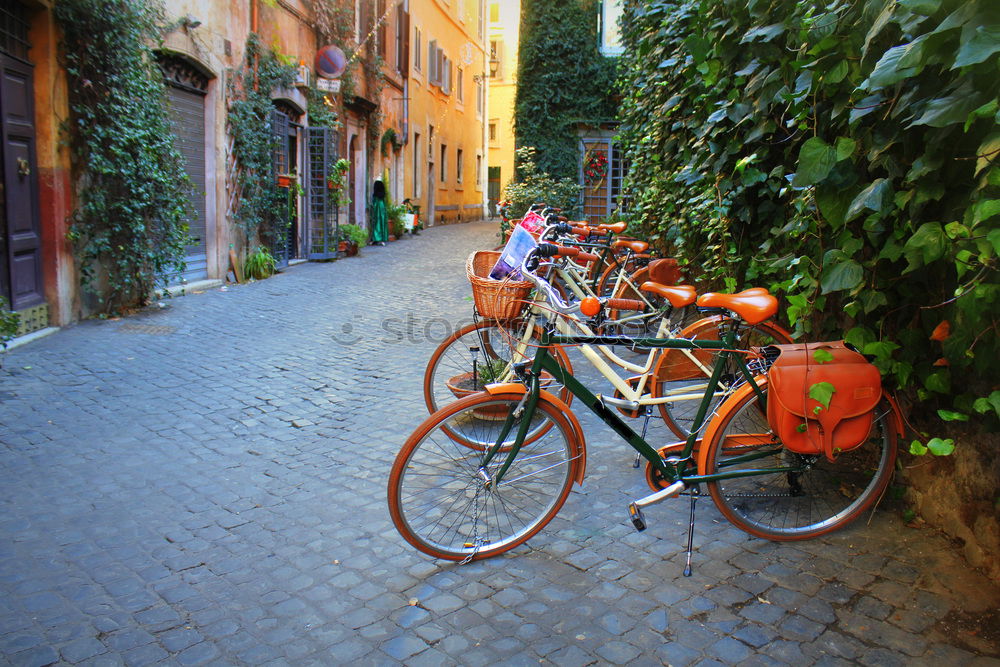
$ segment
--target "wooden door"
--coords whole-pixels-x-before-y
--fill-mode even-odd
[[[38,203],[38,191],[33,100],[33,65],[0,53],[0,150],[2,154],[2,191],[0,211],[0,294],[8,298],[14,311],[40,304],[45,300],[42,278],[42,253]]]

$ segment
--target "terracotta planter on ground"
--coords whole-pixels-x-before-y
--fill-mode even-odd
[[[477,378],[477,386],[473,386],[473,374],[469,372],[452,377],[445,383],[456,399],[460,399],[482,390],[485,384]],[[473,416],[485,420],[496,421],[506,418],[508,410],[507,406],[501,405],[486,407],[473,410]],[[552,384],[553,378],[547,373],[543,373],[541,380],[541,385],[543,389]]]
[[[467,372],[453,377],[445,383],[449,389],[458,400],[477,392],[483,390],[483,383],[477,378],[476,386],[473,383],[473,373]],[[480,408],[473,411],[473,415],[478,418],[485,420],[496,421],[505,418],[507,413],[507,407],[503,404],[495,406]]]

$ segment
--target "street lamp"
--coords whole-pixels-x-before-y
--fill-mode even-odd
[[[490,78],[495,78],[499,69],[500,63],[495,51],[492,51],[489,63],[490,74]]]

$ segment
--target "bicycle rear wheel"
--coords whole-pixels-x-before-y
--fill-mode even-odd
[[[658,404],[660,412],[666,426],[682,440],[690,434],[701,399],[708,387],[707,381],[718,357],[718,351],[698,350],[664,349],[655,369],[656,380],[653,384],[653,395],[659,397],[673,393],[681,396],[676,401]],[[768,345],[792,342],[789,333],[779,326],[767,321],[756,325],[741,325],[737,347],[743,350]],[[688,326],[679,334],[680,338],[716,340],[721,338],[720,325],[733,320],[720,316],[703,318]],[[702,427],[702,431],[718,406],[743,378],[735,362],[731,362],[731,367],[724,370],[721,380],[722,386],[717,388]]]
[[[768,425],[765,409],[754,392],[745,390],[734,395],[721,406],[706,443],[704,474],[729,473],[753,469],[796,468],[795,472],[766,473],[706,483],[716,506],[730,522],[752,535],[775,541],[801,540],[825,534],[848,524],[874,505],[881,496],[891,479],[897,446],[888,403],[884,401],[878,408],[868,439],[859,447],[842,453],[831,463],[824,455],[810,456],[798,454],[783,447]]]
[[[388,481],[388,502],[392,521],[402,536],[417,549],[433,557],[451,560],[480,559],[503,553],[527,541],[555,516],[565,501],[583,463],[583,452],[572,428],[557,407],[541,400],[531,419],[529,431],[542,434],[523,444],[499,483],[493,482],[514,444],[520,418],[502,441],[500,452],[488,465],[482,465],[487,446],[500,441],[506,418],[522,397],[514,394],[496,395],[478,394],[453,403],[433,414],[411,435],[396,457]],[[475,441],[485,446],[469,448],[468,441]],[[462,442],[453,436],[462,434]]]

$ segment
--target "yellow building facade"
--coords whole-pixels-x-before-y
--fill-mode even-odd
[[[502,195],[503,188],[512,180],[514,173],[515,136],[513,127],[519,38],[520,4],[519,0],[488,0],[487,10],[488,30],[488,42],[491,76],[489,80],[489,106],[487,127],[488,147],[488,194],[490,207],[495,207],[495,203]],[[495,208],[491,208],[491,213],[495,213]]]
[[[483,217],[486,192],[486,131],[487,65],[485,7],[482,0],[408,0],[410,61],[405,93],[406,143],[403,151],[404,191],[411,202],[420,206],[422,222],[427,225],[469,221]]]

